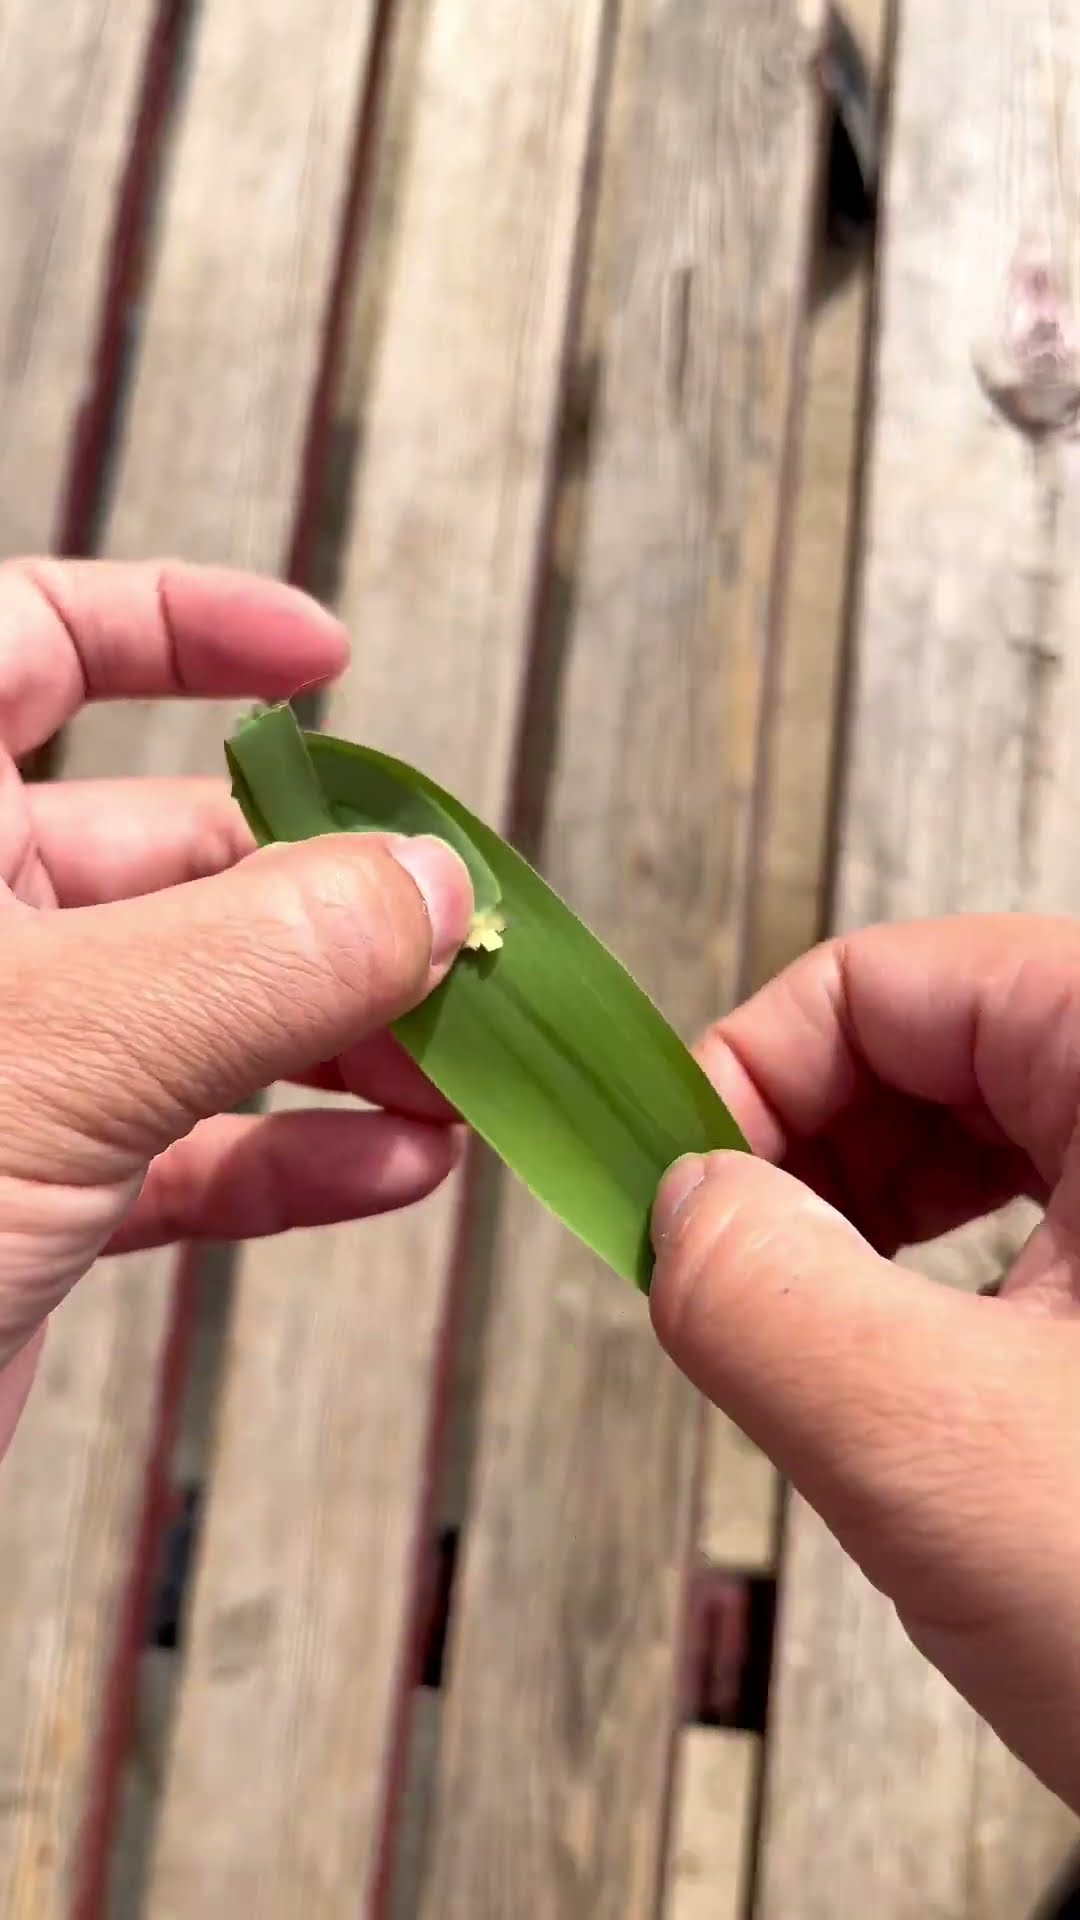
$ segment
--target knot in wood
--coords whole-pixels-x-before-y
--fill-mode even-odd
[[[1048,250],[1028,242],[1019,247],[1009,271],[1001,336],[975,354],[976,369],[985,392],[1005,418],[1026,433],[1039,436],[1072,429],[1080,412],[1080,336],[1064,282]]]

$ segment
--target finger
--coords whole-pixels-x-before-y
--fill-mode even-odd
[[[878,1251],[891,1257],[902,1248],[936,1238],[1023,1195],[1045,1205],[1048,1189],[1021,1149],[983,1142],[947,1109],[892,1099],[885,1088],[839,1115],[826,1133],[812,1140],[790,1142],[781,1160],[786,1170],[838,1208]]]
[[[51,783],[27,790],[36,842],[61,904],[70,907],[116,901],[226,870],[253,850],[253,839],[226,781],[192,779],[126,780]],[[298,1076],[299,1083],[329,1091],[351,1092],[375,1106],[437,1122],[451,1121],[458,1116],[391,1036],[380,1033],[342,1057]]]
[[[827,943],[805,956],[707,1035],[700,1054],[719,1091],[737,1108],[756,1153],[782,1160],[794,1143],[823,1133],[844,1113],[864,1112],[867,1090],[880,1086],[979,1121],[981,1134],[1023,1149],[1048,1185],[1056,1176],[1072,1129],[1080,1092],[1080,926],[1070,921],[1004,914],[872,928]],[[880,1159],[885,1140],[867,1135],[864,1119],[852,1117],[847,1129],[868,1162]],[[918,1124],[917,1109],[909,1115],[909,1130]]]
[[[347,661],[348,643],[342,626],[309,597],[281,583],[229,571],[164,563],[65,562],[42,560],[9,563],[0,568],[0,741],[17,757],[48,739],[86,700],[197,695],[283,697],[338,675]]]
[[[661,1188],[654,1223],[657,1258],[650,1299],[654,1325],[665,1348],[690,1379],[764,1448],[876,1581],[896,1599],[943,1620],[962,1591],[948,1585],[966,1552],[976,1553],[969,1483],[1017,1444],[1030,1467],[1029,1442],[1010,1430],[1022,1418],[1026,1360],[1041,1325],[1002,1303],[956,1292],[881,1259],[835,1210],[782,1171],[744,1155],[719,1154],[679,1164]],[[925,1584],[931,1564],[938,1566],[943,1591],[931,1595]]]
[[[877,1585],[895,1601],[910,1631],[1001,1730],[1047,1767],[1052,1757],[1038,1723],[1049,1724],[1065,1670],[1077,1677],[1076,1711],[1080,1722],[1080,1678],[1073,1655],[1080,1617],[1073,1595],[1080,1572],[1080,1545],[1068,1523],[1080,1494],[1080,1453],[1075,1444],[1075,1402],[1080,1343],[1059,1325],[1018,1312],[1007,1304],[941,1289],[878,1258],[842,1217],[785,1173],[745,1155],[721,1154],[679,1164],[662,1186],[653,1225],[658,1254],[650,1304],[657,1333],[676,1363],[772,1457]],[[971,1657],[976,1646],[990,1649],[981,1669]]]
[[[0,743],[0,915],[14,899],[35,907],[52,907],[56,905],[56,897],[35,838],[29,800],[29,790],[24,784],[15,763]]]
[[[666,1350],[703,1393],[729,1413],[820,1510],[853,1551],[851,1503],[870,1485],[882,1490],[881,1460],[910,1464],[912,1429],[933,1397],[943,1358],[956,1362],[956,1307],[973,1305],[881,1260],[839,1213],[789,1175],[747,1155],[718,1154],[677,1163],[660,1189],[653,1222],[656,1262],[650,1297],[654,1326]]]
[[[216,1116],[154,1160],[137,1206],[107,1250],[118,1253],[183,1241],[250,1239],[384,1213],[414,1203],[433,1191],[455,1166],[461,1152],[458,1131],[386,1115],[316,1110],[286,1112],[259,1117]]]
[[[225,781],[208,779],[114,780],[45,783],[26,789],[34,839],[61,906],[88,906],[128,898],[224,871],[253,850],[254,841]]]
[[[298,1083],[330,1092],[350,1093],[380,1109],[439,1124],[453,1124],[459,1116],[390,1033],[379,1033],[339,1057],[298,1076]]]
[[[124,1179],[203,1117],[238,1105],[269,1084],[352,1047],[418,1001],[445,975],[468,928],[473,897],[466,868],[441,841],[346,833],[260,851],[227,873],[145,899],[57,914],[23,914],[0,950],[0,1002],[5,1006],[5,1047],[0,1062],[0,1132],[7,1173],[72,1182]]]

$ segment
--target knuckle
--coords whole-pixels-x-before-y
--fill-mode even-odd
[[[308,960],[334,990],[343,988],[361,1003],[374,1023],[392,1018],[421,994],[428,975],[431,947],[430,929],[421,896],[383,842],[374,836],[349,836],[344,845],[324,846],[292,877],[283,902],[284,915]]]
[[[207,1112],[227,1107],[275,1078],[389,1023],[422,995],[430,971],[430,930],[419,891],[380,840],[350,836],[347,844],[268,849],[259,872],[224,893],[203,893],[169,924],[124,922],[120,909],[90,908],[79,914],[39,915],[17,906],[6,907],[0,976],[4,1044],[0,1052],[0,1173],[81,1181],[120,1177],[184,1134]]]
[[[209,877],[228,870],[254,851],[254,839],[241,812],[229,796],[227,787],[216,785],[200,800],[184,880],[196,880]]]

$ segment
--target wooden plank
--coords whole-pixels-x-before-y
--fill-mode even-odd
[[[354,181],[353,156],[376,20],[377,0],[290,0],[216,0],[202,19],[191,62],[186,108],[173,153],[153,293],[130,403],[133,422],[107,541],[112,554],[146,556],[165,540],[183,538],[185,559],[283,569],[295,539],[301,471],[322,363],[342,233]]]
[[[705,1414],[705,1439],[701,1507],[698,1538],[701,1553],[715,1565],[752,1573],[769,1571],[775,1562],[775,1538],[779,1496],[776,1475],[765,1457],[727,1417],[710,1407]]]
[[[853,539],[856,535],[864,392],[863,368],[869,335],[873,265],[871,237],[857,247],[822,244],[815,266],[815,306],[809,333],[799,481],[791,530],[791,561],[769,741],[750,968],[751,986],[768,979],[820,937],[826,912],[825,889],[829,862],[828,829]],[[842,12],[858,38],[871,77],[880,82],[884,60],[885,0],[844,0]]]
[[[274,570],[285,565],[299,503],[306,437],[314,400],[374,15],[354,0],[218,1],[202,12],[162,217],[161,243],[146,310],[143,349],[121,454],[108,545],[115,556],[171,550]],[[63,1916],[99,1876],[139,1622],[134,1612],[150,1538],[141,1534],[155,1449],[163,1441],[161,1380],[172,1359],[173,1260],[166,1255],[103,1264],[56,1316],[38,1389],[5,1470],[0,1498],[0,1563],[5,1567],[0,1665],[0,1900],[4,1913]],[[215,769],[220,765],[221,713],[177,705],[89,712],[73,727],[66,765],[73,774]]]
[[[870,238],[856,250],[821,242],[813,268],[813,305],[808,332],[800,459],[790,537],[790,557],[763,771],[746,985],[752,989],[776,973],[820,937],[824,917],[833,762],[843,661],[851,550],[857,505],[863,405],[863,369],[871,309],[872,249]],[[719,1564],[764,1571],[775,1565],[781,1488],[768,1462],[723,1414],[709,1409],[700,1547]],[[843,11],[875,81],[882,73],[886,0],[845,0]]]
[[[396,1797],[427,1491],[432,1413],[445,1370],[451,1241],[458,1197],[452,1191],[405,1217],[251,1248],[241,1268],[215,1470],[150,1908],[155,1920],[255,1908],[266,1920],[378,1910],[389,1888],[384,1814]],[[491,817],[504,811],[549,496],[602,41],[600,0],[434,0],[421,66],[408,169],[369,409],[343,608],[363,642],[348,681],[331,702],[326,724],[408,753]]]
[[[110,332],[121,285],[113,225],[121,192],[127,190],[129,216],[136,213],[135,139],[140,110],[154,105],[148,87],[162,43],[163,12],[156,0],[52,6],[9,0],[0,14],[0,397],[5,428],[0,452],[0,556],[47,551],[69,532],[76,466],[95,457],[87,426],[107,395]],[[88,1785],[80,1727],[95,1693],[82,1666],[65,1667],[64,1622],[56,1604],[75,1556],[84,1567],[83,1603],[93,1613],[110,1578],[117,1512],[108,1488],[97,1502],[97,1523],[91,1532],[80,1527],[83,1490],[96,1486],[114,1436],[109,1415],[88,1436],[74,1434],[71,1416],[78,1394],[69,1394],[57,1351],[47,1351],[29,1414],[7,1460],[0,1489],[0,1565],[4,1566],[0,1643],[0,1898],[6,1912],[58,1913],[62,1885],[70,1891],[79,1876]],[[103,1401],[109,1390],[110,1354],[92,1330],[70,1357],[91,1396]],[[126,1355],[141,1349],[142,1310],[137,1303],[124,1335]]]
[[[694,1727],[686,1729],[680,1737],[673,1815],[673,1835],[663,1910],[664,1920],[743,1920],[748,1883],[749,1851],[761,1741],[749,1734]]]
[[[47,552],[63,536],[70,466],[81,410],[93,395],[113,254],[113,227],[146,67],[160,11],[158,0],[5,0],[0,10],[0,418],[0,556]]]
[[[1040,460],[982,393],[972,361],[997,326],[1017,242],[1046,232],[1075,288],[1080,242],[1075,205],[1060,186],[1075,150],[1080,4],[1033,9],[1021,0],[960,0],[945,13],[930,0],[907,0],[901,24],[886,199],[864,568],[838,868],[837,924],[961,909],[1080,905],[1076,819],[1080,790],[1070,723],[1080,671],[1076,637],[1080,506],[1072,452],[1051,443]],[[975,1920],[1028,1910],[1076,1827],[910,1648],[887,1604],[860,1578],[800,1501],[789,1515],[761,1884],[762,1920],[824,1920],[842,1887],[845,1908],[894,1920]],[[978,1281],[988,1239],[985,1229],[921,1256],[958,1284]]]
[[[781,527],[787,434],[805,284],[819,113],[812,65],[823,16],[817,4],[750,0],[706,10],[689,0],[640,0],[620,21],[638,78],[619,170],[619,229],[580,575],[566,633],[547,628],[565,685],[544,843],[546,871],[634,968],[685,1032],[694,1032],[732,992],[743,933],[748,812]],[[658,1898],[700,1427],[698,1403],[657,1351],[641,1298],[603,1272],[516,1188],[506,1194],[472,1504],[455,1606],[436,1830],[423,1914],[502,1920],[524,1882],[535,1916],[651,1916]]]

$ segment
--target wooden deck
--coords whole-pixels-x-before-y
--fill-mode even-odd
[[[901,0],[888,33],[882,0],[848,0],[888,128],[877,230],[825,236],[829,77],[840,45],[826,0],[74,0],[0,0],[0,553],[180,554],[288,574],[337,604],[357,638],[355,665],[320,717],[417,761],[523,843],[688,1034],[832,924],[960,907],[1080,904],[1080,793],[1066,724],[1077,667],[1076,471],[1067,447],[1033,450],[993,409],[973,371],[1018,239],[1045,226],[1080,288],[1076,192],[1080,0]],[[644,1308],[480,1157],[459,1186],[406,1217],[214,1254],[105,1262],[56,1316],[38,1389],[0,1478],[0,1913],[15,1920],[654,1920],[1026,1920],[1078,1832],[909,1648],[889,1610],[729,1423],[702,1407],[655,1349]],[[217,770],[229,712],[149,706],[87,712],[60,745],[60,773]],[[917,1255],[953,1284],[976,1285],[1019,1228],[1008,1217]]]

